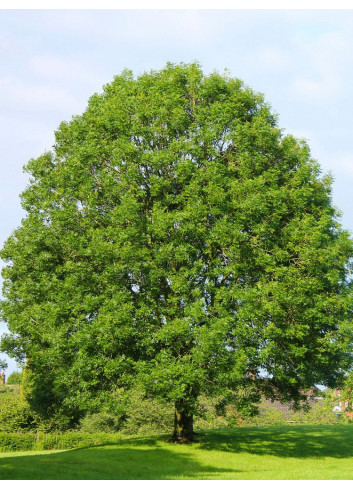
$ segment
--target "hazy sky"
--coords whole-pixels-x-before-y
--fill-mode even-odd
[[[24,216],[18,196],[27,184],[27,176],[22,173],[22,167],[30,159],[51,148],[54,141],[54,132],[62,120],[67,120],[86,109],[87,99],[126,67],[137,75],[147,70],[161,68],[168,62],[200,62],[205,72],[229,70],[232,76],[239,78],[256,91],[262,92],[279,117],[279,125],[286,132],[308,140],[314,158],[320,162],[324,172],[331,171],[335,179],[333,197],[334,204],[343,211],[342,225],[353,232],[352,194],[353,182],[353,10],[0,10],[0,203],[1,209],[0,246]],[[8,373],[16,366],[11,361]],[[0,323],[0,333],[7,329]]]

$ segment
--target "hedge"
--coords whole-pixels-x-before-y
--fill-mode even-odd
[[[88,433],[76,432],[54,433],[44,433],[40,432],[36,433],[8,433],[0,432],[0,452],[17,451],[57,450],[79,448],[111,443],[117,443],[123,438],[121,435],[104,433]]]

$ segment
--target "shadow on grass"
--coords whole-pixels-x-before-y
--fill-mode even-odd
[[[39,454],[29,452],[25,455],[12,453],[11,456],[0,457],[0,479],[5,480],[25,479],[30,480],[42,479],[47,480],[57,479],[70,480],[98,480],[102,479],[117,480],[171,480],[180,478],[191,479],[234,479],[237,475],[241,478],[241,471],[217,467],[217,462],[213,463],[212,451],[233,454],[248,454],[264,456],[289,457],[301,459],[321,459],[325,457],[332,457],[338,459],[353,457],[353,426],[288,426],[240,428],[204,431],[198,443],[181,447],[169,442],[170,436],[136,437],[121,440],[117,443],[85,448],[79,448],[63,452]],[[205,457],[201,456],[201,451],[205,451]]]
[[[269,455],[281,457],[312,458],[321,458],[325,457],[344,458],[353,457],[353,426],[343,426],[339,425],[327,426],[284,426],[240,428],[204,431],[205,437],[200,438],[199,448],[205,450],[215,450],[236,453],[245,453],[260,455]]]
[[[23,455],[0,458],[0,480],[24,479],[31,480],[39,479],[50,480],[54,479],[75,480],[95,480],[99,479],[114,480],[168,480],[180,478],[199,479],[218,479],[228,472],[236,473],[236,470],[220,469],[216,467],[200,463],[191,453],[179,453],[172,448],[158,447],[153,447],[154,442],[134,439],[129,443],[136,446],[127,447],[129,441],[123,441],[114,447],[111,445],[73,450],[57,453]]]

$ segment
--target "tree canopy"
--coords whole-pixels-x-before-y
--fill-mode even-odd
[[[7,360],[0,359],[0,369],[6,369],[8,366],[7,362],[5,361]]]
[[[192,418],[200,393],[229,397],[241,408],[256,403],[262,393],[279,399],[300,401],[302,389],[317,383],[333,386],[351,360],[351,299],[349,273],[353,247],[350,235],[342,229],[331,199],[331,177],[322,175],[319,165],[311,158],[308,144],[289,135],[284,135],[264,98],[237,79],[215,73],[204,75],[198,64],[167,64],[166,68],[136,77],[127,69],[100,93],[92,96],[84,113],[60,124],[53,149],[30,161],[25,168],[30,176],[30,184],[22,194],[22,204],[28,215],[7,241],[0,255],[5,260],[2,316],[11,332],[2,339],[2,350],[27,363],[27,376],[34,379],[29,398],[48,412],[61,410],[79,415],[89,410],[116,410],[121,398],[136,381],[145,387],[146,394],[176,403],[175,438],[192,438]]]

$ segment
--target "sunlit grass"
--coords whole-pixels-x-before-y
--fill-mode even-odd
[[[165,479],[268,479],[353,479],[353,426],[301,426],[293,427],[283,426],[260,428],[241,428],[204,431],[199,438],[199,442],[191,445],[177,445],[170,442],[166,436],[125,439],[116,444],[65,451],[48,452],[0,453],[0,479]]]

